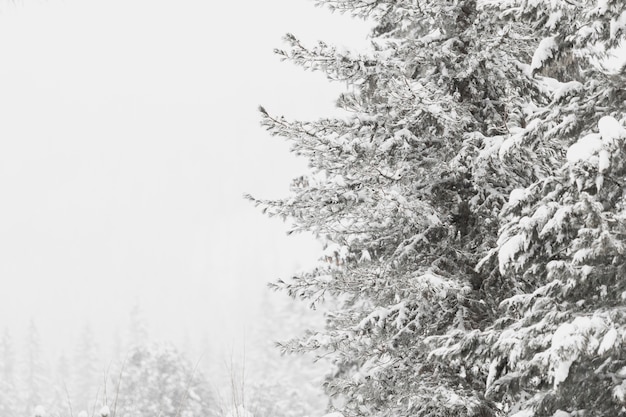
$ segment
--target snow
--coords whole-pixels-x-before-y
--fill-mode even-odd
[[[561,410],[557,410],[553,415],[552,417],[571,417],[571,414],[567,412]]]
[[[553,214],[553,208],[549,205],[543,205],[538,207],[535,211],[532,216],[533,223],[537,230],[542,230],[545,225]]]
[[[585,259],[589,257],[593,252],[594,251],[590,248],[582,248],[575,252],[572,258],[572,262],[575,264],[579,264],[583,263]]]
[[[553,101],[558,101],[567,96],[573,95],[579,92],[583,89],[583,84],[577,81],[562,82],[556,79],[551,77],[544,76],[537,80],[538,86],[542,88],[545,93],[552,95]]]
[[[401,302],[397,304],[389,307],[378,307],[359,322],[356,329],[362,330],[366,328],[371,324],[374,326],[381,328],[385,327],[388,317],[395,315],[396,317],[393,322],[395,327],[398,329],[402,329],[406,324],[409,317],[409,310],[407,307],[405,302]]]
[[[384,327],[385,321],[392,312],[393,308],[378,307],[378,308],[361,320],[357,326],[357,329],[362,330],[367,328],[370,323],[375,326],[380,327]]]
[[[492,137],[482,137],[483,146],[479,153],[479,159],[485,159],[489,158],[494,154],[498,152],[501,146],[504,141],[504,136],[496,136]]]
[[[605,299],[608,294],[608,289],[607,285],[600,285],[599,290],[600,288],[600,296]]]
[[[108,417],[110,414],[110,410],[108,406],[106,405],[104,405],[100,410],[100,416],[103,417]]]
[[[608,144],[612,144],[614,140],[621,138],[626,138],[626,130],[622,126],[619,121],[614,118],[610,116],[603,116],[598,122],[598,129],[603,141]]]
[[[579,161],[591,161],[594,156],[603,148],[603,142],[601,136],[598,134],[593,133],[585,136],[569,147],[566,156],[569,163],[573,164]]]
[[[597,175],[596,178],[595,182],[596,188],[598,191],[602,189],[604,181],[604,176],[602,175]],[[582,181],[582,178],[577,178],[576,181],[579,191],[583,189]]]
[[[437,40],[442,39],[443,35],[441,32],[439,28],[438,28],[433,31],[419,39],[419,40],[425,44],[427,44]]]
[[[554,89],[553,96],[553,100],[557,101],[564,97],[571,95],[580,91],[583,87],[582,83],[575,81],[571,81],[566,83],[559,83],[558,88]]]
[[[624,10],[618,18],[614,19],[611,20],[610,25],[610,36],[611,38],[615,38],[618,32],[621,31],[623,32],[626,31],[626,10]]]
[[[599,15],[603,15],[607,12],[609,7],[608,0],[598,0],[597,5],[597,11]]]
[[[339,187],[343,188],[346,187],[346,182],[343,176],[341,175],[335,175],[331,181]]]
[[[411,140],[415,138],[415,136],[409,129],[405,128],[404,128],[397,131],[393,134],[397,141]]]
[[[342,245],[335,243],[331,243],[322,251],[322,257],[331,258],[337,261],[337,262],[345,260],[349,254],[349,246]]]
[[[616,372],[615,371],[615,376],[621,379],[626,379],[626,366],[625,366],[621,368]]]
[[[609,152],[605,150],[601,150],[599,153],[599,157],[598,168],[599,172],[602,173],[607,172],[610,167],[610,154]]]
[[[328,414],[327,414],[322,417],[344,417],[342,413],[338,412],[333,412]]]
[[[489,370],[486,383],[486,388],[488,388],[492,385],[495,380],[497,372],[498,364],[499,364],[501,359],[497,358],[493,360],[492,361],[489,367]]]
[[[539,233],[539,237],[543,237],[550,233],[552,233],[562,228],[565,223],[566,219],[572,211],[572,206],[566,205],[558,208],[552,217],[544,226]]]
[[[448,399],[447,403],[452,406],[462,406],[466,404],[462,398],[454,392],[450,391],[449,393],[448,391],[447,399]]]
[[[593,271],[593,267],[589,265],[583,265],[581,269],[581,274],[583,278],[587,278],[592,271]]]
[[[604,336],[600,345],[598,349],[598,354],[602,355],[603,354],[614,347],[616,340],[617,342],[618,333],[615,328],[611,328]]]
[[[557,388],[560,383],[565,381],[569,374],[569,370],[572,364],[576,358],[569,358],[571,359],[564,360],[558,363],[559,364],[555,367],[554,376],[554,388]]]
[[[533,56],[530,68],[531,73],[542,68],[544,64],[547,60],[551,58],[555,55],[555,51],[559,48],[555,37],[549,37],[542,40],[539,44]]]
[[[443,112],[443,110],[441,106],[437,104],[430,104],[427,108],[428,112],[435,115]]]
[[[533,410],[531,409],[524,409],[510,416],[511,417],[533,417],[535,414]]]
[[[511,191],[509,198],[509,206],[515,206],[521,201],[527,198],[529,194],[527,189],[523,188],[519,188]]]
[[[523,134],[522,136],[523,130],[517,133],[512,135],[506,139],[501,142],[499,149],[499,155],[500,159],[503,159],[511,149],[518,145],[522,140]],[[527,129],[530,130],[530,129],[527,125]]]
[[[460,287],[455,286],[455,283],[439,275],[430,272],[420,275],[414,278],[413,282],[418,289],[423,290],[428,290],[438,298],[442,300],[446,298],[449,290],[460,290]]]
[[[550,15],[548,20],[545,25],[546,28],[552,30],[556,29],[556,27],[559,22],[562,18],[563,14],[561,10],[556,10],[558,11],[553,11]]]
[[[520,235],[515,235],[509,239],[502,245],[498,251],[498,256],[500,273],[504,275],[508,266],[515,258],[516,254],[524,249],[526,243],[524,236]]]
[[[571,322],[562,323],[553,334],[550,349],[550,358],[553,363],[554,383],[554,388],[557,388],[559,384],[567,379],[571,364],[578,359],[580,353],[593,354],[598,347],[597,336],[607,328],[606,322],[607,318],[597,314],[591,316],[581,316],[577,317]],[[600,345],[599,350],[614,345],[618,333],[613,334],[610,329],[605,335]]]
[[[619,401],[622,402],[626,402],[626,380],[619,385],[613,388],[613,397]]]
[[[45,417],[46,413],[44,407],[40,405],[39,405],[35,407],[34,412],[34,416],[37,417]]]
[[[404,327],[407,322],[409,318],[409,310],[404,302],[402,302],[399,307],[396,319],[394,321],[395,327],[399,330],[400,330]]]
[[[226,416],[227,417],[254,417],[252,413],[247,410],[241,405],[239,405],[231,410]]]
[[[610,168],[611,164],[611,155],[610,150],[616,146],[615,141],[622,138],[626,138],[626,131],[616,119],[610,116],[604,116],[598,122],[598,127],[599,133],[592,133],[585,136],[569,147],[567,154],[567,159],[570,164],[574,164],[580,161],[596,165],[600,174],[607,172]],[[596,179],[596,185],[599,190],[602,187],[604,178],[601,174]]]

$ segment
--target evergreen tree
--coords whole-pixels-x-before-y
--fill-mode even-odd
[[[137,302],[131,309],[129,318],[128,339],[128,349],[134,349],[143,346],[148,342],[148,327],[140,306]]]
[[[335,367],[325,386],[329,395],[342,398],[342,411],[348,416],[569,416],[585,408],[587,415],[621,415],[626,395],[624,345],[622,202],[626,70],[608,70],[603,64],[606,54],[626,38],[626,7],[622,0],[603,0],[598,2],[502,0],[320,0],[321,5],[375,21],[371,50],[361,54],[342,51],[323,42],[309,48],[288,34],[289,49],[276,51],[285,59],[348,84],[351,90],[338,98],[338,106],[346,111],[346,117],[313,121],[290,121],[261,110],[264,125],[272,134],[290,139],[295,153],[309,159],[311,174],[294,180],[290,197],[276,201],[254,200],[266,213],[292,219],[294,232],[310,231],[326,242],[326,250],[318,267],[275,286],[314,305],[326,299],[333,304],[325,332],[312,332],[288,345],[293,351],[313,351],[331,358]]]
[[[12,417],[17,415],[17,394],[15,374],[15,355],[9,330],[5,328],[0,344],[0,415],[8,417]]]
[[[52,399],[49,409],[51,415],[69,415],[73,414],[72,406],[75,406],[71,398],[68,398],[68,394],[70,394],[68,384],[71,378],[71,373],[72,369],[66,353],[62,351],[58,358],[55,369],[53,388]]]
[[[217,350],[214,344],[213,339],[207,328],[205,328],[202,332],[199,343],[198,351],[200,352],[200,369],[205,375],[214,381],[218,379],[217,377],[219,373],[219,361],[216,360],[217,354]]]
[[[247,350],[246,356],[244,388],[247,392],[245,397],[246,403],[242,405],[256,417],[297,417],[322,415],[326,404],[320,384],[324,374],[324,369],[321,364],[314,364],[311,357],[290,355],[281,357],[280,352],[275,346],[286,339],[296,336],[303,326],[306,307],[289,300],[276,299],[274,294],[264,293],[258,312],[254,315],[257,320],[251,321],[252,329],[249,343],[252,347]],[[309,327],[322,328],[322,317],[310,315],[306,322]]]
[[[42,347],[39,332],[34,320],[31,319],[27,331],[27,336],[24,353],[23,362],[22,392],[24,396],[23,400],[24,412],[28,415],[33,414],[36,407],[41,406],[46,397],[49,388],[45,366],[42,356]]]
[[[122,352],[123,350],[123,344],[122,339],[119,328],[116,327],[111,336],[111,341],[110,358],[115,361],[116,360],[120,360],[123,356]]]
[[[134,417],[151,417],[155,416],[170,417],[209,417],[214,414],[215,406],[213,399],[202,374],[172,347],[154,345],[150,346],[138,347],[132,350],[121,377],[120,391],[117,400],[117,404],[113,407],[115,415]]]
[[[507,403],[521,415],[558,416],[626,416],[626,319],[624,307],[626,301],[624,211],[626,119],[626,67],[607,68],[604,58],[626,38],[626,3],[618,1],[564,2],[515,8],[520,2],[500,2],[497,7],[511,11],[506,17],[518,24],[531,25],[540,41],[528,69],[551,100],[529,114],[528,128],[509,139],[517,142],[510,151],[512,159],[523,149],[528,153],[551,155],[548,173],[525,187],[513,190],[501,214],[502,225],[497,244],[480,267],[500,289],[498,317],[482,336],[491,348],[491,361],[486,394],[493,399]]]
[[[83,328],[79,337],[76,347],[73,371],[73,382],[71,387],[71,391],[73,404],[78,410],[91,410],[98,399],[96,397],[102,394],[101,387],[102,378],[98,368],[98,356],[95,342],[93,332],[90,325],[86,324]]]

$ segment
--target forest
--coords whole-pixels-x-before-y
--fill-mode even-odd
[[[116,330],[109,338],[97,333],[90,323],[83,326],[76,339],[61,348],[54,348],[42,337],[36,322],[30,319],[27,328],[15,335],[6,328],[0,336],[0,416],[71,417],[110,417],[115,416],[151,417],[206,416],[223,417],[266,416],[299,417],[324,411],[326,405],[321,388],[324,370],[301,357],[281,357],[274,342],[289,333],[296,334],[303,322],[300,318],[306,310],[303,306],[264,299],[261,304],[264,317],[259,323],[259,330],[250,334],[245,346],[221,350],[215,340],[223,336],[216,333],[199,340],[190,339],[186,341],[164,340],[152,334],[148,319],[139,304],[132,308],[126,321],[127,329]],[[318,317],[306,320],[309,326],[320,326]]]
[[[269,288],[301,302],[286,314],[299,336],[270,335],[285,362],[283,374],[299,372],[299,354],[326,367],[323,380],[302,374],[282,387],[258,389],[255,405],[240,384],[282,381],[262,372],[250,382],[232,366],[230,396],[220,401],[205,375],[176,350],[165,347],[127,346],[129,354],[106,370],[104,385],[86,352],[67,362],[76,368],[73,394],[60,381],[44,381],[38,369],[34,331],[20,395],[16,395],[9,337],[3,338],[1,416],[79,415],[85,410],[88,416],[169,417],[314,417],[326,414],[335,417],[626,417],[626,108],[626,4],[619,0],[316,0],[318,7],[373,22],[367,50],[352,50],[321,41],[310,44],[291,34],[284,35],[284,47],[274,50],[278,57],[307,71],[319,72],[345,88],[335,102],[342,115],[308,120],[291,119],[280,114],[287,109],[259,108],[262,129],[290,144],[292,154],[308,161],[308,173],[294,179],[285,198],[269,199],[259,194],[245,196],[261,213],[287,221],[290,234],[311,233],[325,246],[315,267],[275,280]],[[309,316],[323,312],[324,326],[309,325]],[[306,391],[313,383],[324,389],[324,399]],[[52,407],[41,405],[44,390]]]

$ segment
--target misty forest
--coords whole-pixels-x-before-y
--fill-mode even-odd
[[[626,417],[626,3],[622,0],[315,0],[320,9],[370,23],[367,48],[337,46],[322,41],[309,42],[287,33],[274,52],[283,64],[322,74],[342,89],[336,99],[337,115],[304,120],[281,115],[288,110],[262,104],[258,110],[259,131],[287,142],[293,155],[306,161],[308,172],[291,180],[289,191],[280,199],[251,192],[243,197],[252,210],[283,220],[289,235],[312,234],[322,245],[316,264],[271,281],[260,305],[269,319],[248,335],[247,348],[224,354],[207,349],[153,339],[144,325],[140,306],[128,311],[126,328],[104,341],[87,323],[69,350],[46,356],[36,321],[17,332],[4,331],[0,345],[0,417],[362,417]],[[324,25],[319,25],[317,39],[325,38]]]

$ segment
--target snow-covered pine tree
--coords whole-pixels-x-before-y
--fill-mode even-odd
[[[256,201],[272,214],[293,218],[296,231],[310,230],[327,242],[326,264],[283,285],[290,294],[316,301],[328,294],[342,301],[328,316],[328,333],[311,335],[293,344],[295,350],[319,349],[332,356],[337,369],[326,385],[330,395],[345,397],[347,415],[491,415],[498,407],[484,398],[487,356],[481,366],[466,366],[462,360],[441,360],[435,350],[456,338],[476,334],[491,323],[494,296],[482,290],[482,278],[474,270],[476,263],[496,244],[499,210],[511,189],[531,182],[535,174],[528,164],[508,173],[494,153],[508,131],[523,122],[522,104],[541,93],[520,66],[520,59],[532,56],[532,41],[516,33],[510,25],[488,10],[478,10],[476,2],[413,1],[330,1],[329,6],[375,20],[372,51],[361,55],[340,51],[324,43],[308,49],[292,36],[287,37],[292,49],[278,52],[284,57],[308,68],[325,71],[331,79],[350,83],[352,92],[341,95],[337,104],[349,113],[345,118],[302,122],[273,117],[263,110],[264,124],[272,133],[292,139],[294,152],[309,159],[313,175],[294,180],[292,197],[282,201]],[[462,349],[473,350],[472,343]]]
[[[73,415],[73,411],[72,407],[78,408],[75,399],[71,399],[72,388],[69,384],[72,367],[70,361],[64,351],[59,354],[59,355],[54,368],[55,370],[52,379],[52,388],[51,401],[48,407],[49,413],[54,416]],[[68,400],[68,394],[70,394],[70,398]]]
[[[137,301],[133,306],[130,312],[128,332],[127,338],[128,348],[133,349],[144,346],[149,338],[148,324],[145,318],[144,313],[139,303]]]
[[[73,372],[70,390],[72,401],[72,406],[79,410],[90,410],[102,399],[96,398],[103,394],[102,384],[103,378],[99,368],[99,357],[93,331],[90,324],[86,323],[82,329],[76,344],[73,365]]]
[[[0,415],[10,417],[17,416],[18,392],[16,387],[15,368],[15,354],[11,336],[8,329],[5,328],[0,343]]]
[[[310,357],[281,357],[280,352],[274,345],[279,341],[298,335],[303,326],[320,328],[323,324],[321,315],[309,315],[308,321],[305,314],[306,306],[289,299],[277,299],[277,294],[265,293],[258,308],[250,337],[250,344],[255,347],[246,352],[245,377],[244,383],[246,392],[244,406],[256,417],[295,417],[320,415],[324,411],[326,403],[320,384],[324,374],[324,363],[313,364]]]
[[[484,260],[480,270],[489,274],[493,285],[506,290],[499,295],[499,316],[483,335],[492,355],[486,397],[509,405],[509,409],[521,416],[626,416],[626,280],[625,188],[626,184],[626,89],[626,59],[618,66],[609,67],[606,58],[612,51],[626,56],[626,3],[620,0],[581,2],[572,1],[546,2],[500,1],[492,2],[513,22],[530,26],[539,42],[527,71],[535,75],[536,83],[551,100],[546,103],[535,103],[528,113],[526,128],[507,138],[500,150],[512,165],[520,152],[533,153],[550,170],[528,186],[513,190],[502,212],[502,223],[497,246]]]
[[[136,417],[151,417],[155,416],[170,417],[210,417],[215,415],[216,405],[213,396],[203,375],[182,356],[173,346],[151,345],[143,345],[132,349],[121,377],[119,395],[111,409],[113,415]]]
[[[375,21],[371,51],[359,54],[342,51],[323,42],[309,48],[288,34],[289,50],[276,51],[285,59],[349,85],[351,91],[340,96],[338,106],[347,111],[346,117],[305,121],[289,121],[261,109],[264,126],[273,134],[290,140],[295,154],[308,158],[312,174],[294,180],[290,197],[276,201],[253,200],[269,214],[291,219],[295,232],[311,231],[328,244],[318,268],[276,284],[291,295],[315,303],[328,298],[336,305],[328,315],[327,332],[309,334],[289,344],[294,351],[314,351],[331,358],[336,367],[326,384],[328,394],[343,398],[343,414],[387,416],[566,416],[585,408],[590,415],[619,415],[624,400],[622,338],[621,232],[621,136],[618,119],[624,118],[624,69],[611,72],[601,67],[606,49],[616,47],[625,36],[626,16],[623,0],[580,1],[472,0],[322,0],[317,3]],[[588,151],[588,159],[566,153],[575,142]],[[585,384],[589,378],[602,385]]]
[[[46,368],[42,355],[42,349],[39,331],[33,319],[31,319],[28,326],[22,360],[22,374],[21,387],[20,391],[23,396],[23,412],[27,415],[31,415],[37,406],[41,406],[47,399],[48,394],[50,390]]]

